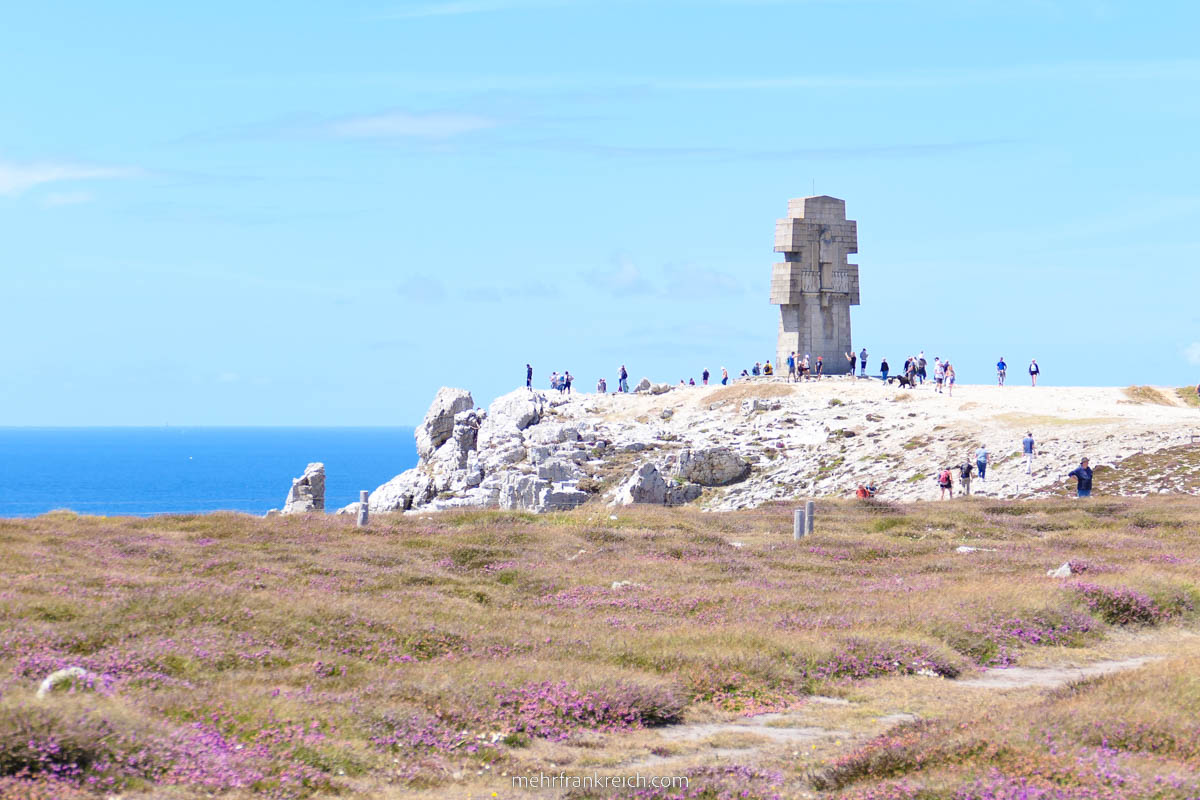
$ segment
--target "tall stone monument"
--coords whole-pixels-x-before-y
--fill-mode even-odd
[[[769,302],[780,306],[780,320],[777,344],[776,363],[785,375],[787,356],[795,350],[798,360],[808,353],[813,365],[818,355],[823,357],[825,374],[845,374],[851,369],[844,354],[852,349],[850,307],[860,303],[858,266],[847,262],[848,254],[857,253],[857,222],[846,219],[845,201],[827,195],[788,200],[788,218],[777,220],[774,251],[783,253],[784,262],[774,264]]]

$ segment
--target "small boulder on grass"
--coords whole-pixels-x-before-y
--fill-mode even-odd
[[[81,667],[73,666],[53,672],[42,681],[36,694],[37,699],[41,700],[58,688],[68,688],[74,685],[79,685],[91,687],[99,681],[100,676]]]

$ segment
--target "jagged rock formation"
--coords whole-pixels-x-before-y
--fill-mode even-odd
[[[571,509],[593,498],[604,504],[650,503],[672,505],[696,502],[713,511],[752,507],[769,501],[824,496],[851,496],[858,482],[877,484],[880,498],[892,500],[936,499],[936,472],[972,459],[981,443],[993,454],[986,481],[974,480],[971,492],[996,497],[1040,496],[1063,486],[1063,477],[1086,453],[1095,467],[1189,443],[1192,427],[1200,432],[1200,413],[1183,405],[1135,403],[1119,388],[1083,388],[958,386],[954,397],[936,393],[930,384],[904,393],[875,381],[838,377],[798,384],[764,377],[727,386],[681,387],[653,384],[643,393],[561,396],[520,389],[496,399],[486,411],[474,407],[467,391],[442,389],[416,434],[421,455],[418,465],[376,489],[369,499],[371,512],[476,506],[543,511]],[[1019,454],[1021,437],[1032,426],[1039,453],[1028,475]]]
[[[323,463],[309,463],[301,477],[294,479],[281,513],[286,514],[314,512],[323,512],[325,507],[324,503],[325,491],[325,472]]]

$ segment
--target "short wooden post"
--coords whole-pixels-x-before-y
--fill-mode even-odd
[[[361,490],[357,519],[357,527],[364,527],[368,525],[369,513],[368,504],[369,494],[368,490]]]
[[[805,534],[810,536],[813,532],[815,513],[815,502],[810,500],[806,502],[805,513]]]
[[[794,515],[793,536],[794,540],[799,541],[805,534],[805,511],[802,509],[794,509]]]

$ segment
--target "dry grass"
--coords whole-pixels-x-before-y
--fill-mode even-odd
[[[1195,407],[1200,407],[1200,395],[1197,394],[1196,387],[1191,386],[1176,388],[1176,395],[1187,405]]]
[[[752,381],[740,381],[716,390],[704,398],[708,404],[731,402],[739,403],[744,400],[756,398],[761,399],[768,399],[789,396],[793,394],[794,384],[764,381],[760,383]]]
[[[25,747],[28,709],[46,709],[49,728],[92,748],[108,747],[124,758],[135,743],[187,741],[188,747],[153,749],[153,768],[108,768],[116,783],[94,796],[151,797],[336,796],[359,798],[514,797],[510,775],[540,772],[628,774],[651,758],[657,773],[688,773],[715,798],[728,787],[728,774],[705,772],[715,749],[728,750],[748,798],[794,797],[823,784],[854,792],[901,776],[941,798],[993,773],[1021,777],[1054,765],[1068,781],[1094,781],[1077,764],[1094,760],[1096,727],[1127,740],[1132,774],[1152,767],[1192,782],[1200,762],[1196,673],[1200,648],[1192,637],[1200,500],[1177,498],[1007,502],[975,500],[895,506],[877,502],[818,502],[817,534],[794,544],[788,505],[723,514],[664,508],[600,509],[541,515],[480,510],[377,518],[365,532],[339,517],[261,519],[229,514],[112,520],[55,513],[31,520],[0,520],[5,579],[0,598],[0,797],[94,795],[76,780],[3,778],[7,756]],[[989,664],[1077,661],[1149,652],[1174,657],[1139,677],[1114,676],[1059,694],[1022,690],[1000,695],[954,681]],[[788,711],[799,724],[839,731],[800,747],[752,729],[719,730],[683,745],[642,724],[673,720],[736,722],[747,712]],[[1111,624],[1066,582],[1044,576],[1066,560],[1084,571],[1078,580],[1135,591],[1169,612],[1154,628]],[[46,671],[77,663],[112,678],[108,693],[79,692],[36,702],[31,695]],[[582,706],[617,703],[634,711],[633,723],[591,718]],[[928,722],[898,729],[871,745],[896,712],[913,712]],[[194,768],[163,790],[171,757]],[[1150,758],[1137,749],[1164,737],[1174,743]],[[944,749],[976,741],[994,741],[1006,749]],[[112,733],[79,727],[83,718],[104,720]],[[813,702],[813,694],[845,698],[846,705]],[[566,738],[538,732],[548,717]],[[614,791],[570,797],[629,797]]]
[[[1048,415],[1012,412],[996,415],[993,419],[1016,428],[1044,427],[1053,426],[1079,426],[1100,425],[1122,421],[1116,417],[1097,417],[1071,418]]]
[[[1161,391],[1151,386],[1130,386],[1123,389],[1124,394],[1133,401],[1139,403],[1147,403],[1172,406],[1177,404],[1172,399]]]

